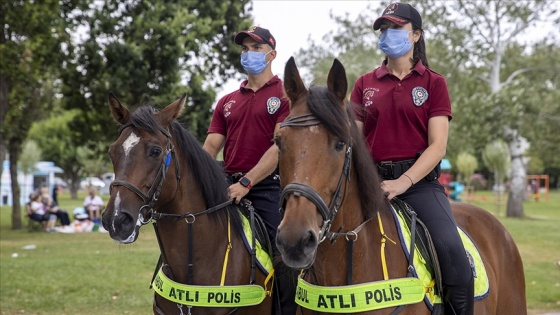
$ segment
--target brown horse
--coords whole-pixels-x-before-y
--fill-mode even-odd
[[[282,195],[283,219],[277,231],[277,245],[285,263],[292,268],[303,269],[306,282],[325,287],[366,284],[385,279],[384,267],[390,279],[407,277],[408,263],[400,244],[394,217],[389,210],[389,205],[382,194],[377,173],[362,136],[354,121],[354,115],[346,102],[347,84],[344,66],[336,59],[329,73],[327,87],[317,86],[306,89],[292,57],[286,65],[284,81],[285,91],[291,102],[291,113],[282,126],[275,140],[279,149],[279,167],[283,191]],[[457,222],[471,237],[479,250],[488,273],[490,289],[487,297],[475,303],[475,314],[526,314],[525,286],[522,262],[518,250],[511,237],[502,224],[492,215],[483,209],[467,204],[453,203],[453,209]],[[316,297],[323,308],[319,312],[331,313],[358,304],[358,294],[334,294]],[[431,314],[424,302],[415,302],[399,310],[404,314]],[[376,293],[385,300],[395,299],[401,295],[393,287]],[[368,314],[390,314],[396,310],[396,305],[375,310],[366,310]],[[311,293],[309,288],[298,290],[296,299],[308,300]]]
[[[152,220],[160,248],[162,266],[153,283],[155,292],[153,310],[154,314],[186,314],[195,311],[207,314],[271,314],[272,298],[268,295],[271,285],[263,271],[255,267],[255,255],[250,255],[241,236],[244,222],[237,208],[228,201],[226,177],[218,163],[202,149],[200,144],[176,119],[185,107],[186,95],[158,112],[149,106],[143,106],[131,113],[112,93],[109,97],[109,106],[115,120],[122,125],[118,139],[111,145],[109,151],[116,177],[111,186],[111,195],[103,215],[103,225],[113,239],[120,243],[132,243],[137,239],[140,227]],[[250,307],[242,304],[252,300]],[[246,294],[254,294],[249,299]]]

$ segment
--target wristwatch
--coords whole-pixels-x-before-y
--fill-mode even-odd
[[[239,181],[240,184],[245,187],[249,189],[253,188],[252,187],[251,179],[250,181],[248,178],[244,177],[242,177]]]

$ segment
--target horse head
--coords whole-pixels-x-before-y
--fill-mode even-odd
[[[328,74],[327,87],[305,87],[293,58],[290,58],[285,68],[284,85],[285,91],[291,102],[291,112],[283,124],[275,140],[279,150],[279,169],[283,191],[281,201],[284,218],[278,228],[276,243],[285,263],[292,268],[307,268],[313,264],[319,243],[325,238],[340,206],[345,193],[351,165],[352,138],[345,100],[348,86],[344,67],[336,58]]]
[[[115,179],[111,185],[110,198],[102,217],[103,226],[114,240],[121,243],[132,243],[137,239],[140,227],[149,221],[155,204],[164,205],[170,202],[174,197],[178,187],[179,169],[170,130],[172,122],[181,114],[185,106],[186,95],[158,112],[147,106],[141,107],[132,113],[111,93],[109,97],[109,107],[114,118],[121,126],[119,137],[109,148],[109,155],[112,162],[115,174]]]

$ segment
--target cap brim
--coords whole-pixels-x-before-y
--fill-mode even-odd
[[[242,45],[244,40],[246,37],[250,37],[259,43],[268,44],[268,43],[264,41],[261,37],[253,33],[249,32],[242,31],[237,34],[236,35],[234,38],[234,42],[239,45]]]
[[[405,19],[390,15],[388,15],[380,17],[374,22],[373,27],[374,30],[378,30],[383,22],[384,20],[388,20],[400,26],[407,24],[409,21]]]

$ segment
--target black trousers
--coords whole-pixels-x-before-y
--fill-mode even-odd
[[[281,221],[279,206],[281,189],[279,175],[272,174],[257,184],[253,186],[249,192],[244,198],[250,200],[255,210],[263,220],[272,243],[272,250],[275,256],[279,255],[275,244],[275,240],[277,229]],[[280,261],[275,261],[276,278],[277,286],[273,314],[278,315],[292,315],[296,313],[295,293],[297,284],[297,279],[298,271],[290,269]],[[237,182],[245,174],[237,174],[227,176],[231,183]]]
[[[443,188],[437,180],[429,181],[423,179],[417,183],[403,194],[397,197],[411,205],[421,221],[426,225],[433,240],[442,272],[442,280],[444,286],[463,286],[469,284],[472,279],[472,270],[463,245],[456,227],[457,225],[451,210],[451,206]]]
[[[280,185],[280,179],[278,175],[272,174],[264,179],[260,182],[252,187],[249,192],[244,198],[250,200],[255,210],[263,220],[265,224],[271,240],[275,240],[276,232],[281,220],[279,208],[279,203],[281,190]],[[243,175],[231,175],[227,178],[233,183],[237,182]]]

